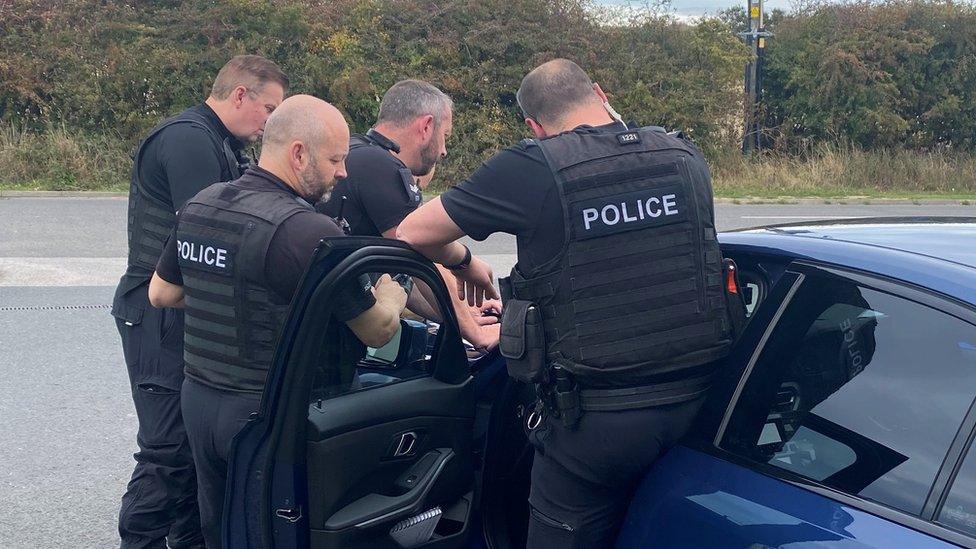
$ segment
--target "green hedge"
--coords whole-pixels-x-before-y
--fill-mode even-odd
[[[972,4],[937,1],[900,0],[883,2],[860,2],[814,7],[774,22],[775,37],[770,41],[765,87],[768,101],[766,124],[772,144],[783,150],[806,150],[812,143],[847,142],[865,150],[898,147],[927,150],[976,151],[976,8]]]
[[[399,78],[420,77],[439,85],[455,99],[457,111],[449,158],[439,172],[438,184],[453,183],[495,150],[526,136],[513,97],[522,75],[540,62],[560,55],[578,61],[611,94],[614,105],[627,118],[686,131],[719,163],[740,145],[743,68],[749,54],[735,34],[744,23],[744,10],[731,10],[719,18],[690,26],[648,10],[610,16],[584,0],[131,0],[13,0],[0,6],[0,123],[6,133],[0,144],[0,161],[5,165],[27,159],[23,150],[45,145],[55,154],[40,166],[23,165],[0,175],[0,184],[24,184],[24,177],[85,186],[127,172],[126,156],[150,125],[205,98],[216,71],[232,54],[259,53],[277,61],[293,79],[293,92],[313,93],[341,107],[355,131],[363,131],[372,123],[383,92]],[[824,144],[848,150],[911,150],[946,153],[976,150],[976,7],[940,0],[894,0],[879,3],[811,4],[794,14],[772,13],[768,25],[777,35],[769,41],[765,81],[767,144],[779,154],[812,155]],[[68,147],[60,136],[80,144]],[[56,157],[85,154],[87,159]]]
[[[0,19],[0,121],[30,131],[59,125],[86,135],[115,134],[132,147],[145,130],[163,117],[204,99],[218,68],[235,53],[259,53],[277,61],[292,78],[294,92],[312,93],[333,102],[345,112],[354,130],[363,131],[374,121],[380,96],[398,79],[417,76],[441,86],[456,101],[455,138],[437,180],[453,183],[495,150],[526,136],[513,97],[522,76],[540,62],[560,55],[578,60],[612,95],[616,108],[628,118],[684,129],[710,147],[733,142],[739,116],[740,79],[747,52],[729,28],[715,21],[695,28],[647,13],[621,25],[608,25],[581,0],[339,0],[329,3],[306,0],[129,1],[81,0],[64,3],[47,0],[14,0]]]

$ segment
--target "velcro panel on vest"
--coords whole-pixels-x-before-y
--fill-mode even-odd
[[[658,237],[638,240],[630,238],[630,235],[618,235],[596,242],[594,246],[587,246],[588,242],[584,241],[572,247],[567,254],[568,264],[572,267],[593,264],[598,267],[607,261],[633,255],[650,253],[673,247],[680,248],[689,246],[692,242],[691,234],[685,230],[677,232],[666,233],[663,231]],[[621,256],[618,246],[626,246],[626,256]]]
[[[175,214],[172,209],[167,209],[167,205],[161,204],[141,191],[134,185],[130,192],[129,209],[129,264],[140,266],[150,271],[154,270],[167,240],[175,223]]]
[[[581,358],[585,361],[606,356],[625,355],[639,350],[661,346],[667,344],[674,345],[688,339],[695,340],[700,338],[713,337],[719,330],[715,321],[707,321],[695,325],[683,326],[660,332],[646,334],[623,340],[619,340],[607,343],[592,345],[581,348]]]
[[[689,206],[689,202],[682,185],[667,185],[656,188],[651,192],[640,190],[585,200],[571,202],[571,218],[575,221],[570,227],[576,238],[580,240],[683,222],[687,220]]]
[[[310,209],[286,193],[275,191],[262,192],[243,189],[232,182],[210,186],[187,204],[181,217],[179,235],[182,240],[196,243],[200,252],[186,260],[184,275],[187,301],[185,355],[188,375],[215,386],[230,390],[261,391],[287,305],[278,302],[265,279],[265,265],[268,247],[279,224],[292,215]],[[222,269],[209,262],[216,255],[205,250],[219,247],[223,252]]]

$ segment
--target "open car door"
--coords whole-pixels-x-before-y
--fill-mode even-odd
[[[314,255],[281,334],[259,411],[235,438],[229,470],[223,538],[225,548],[361,548],[464,547],[468,544],[475,486],[472,445],[475,404],[473,381],[446,288],[432,264],[402,243],[389,239],[344,237],[325,239]],[[402,318],[399,333],[382,349],[366,349],[332,312],[338,293],[352,281],[365,286],[383,273],[398,275],[403,284],[429,288],[443,321],[438,325]]]

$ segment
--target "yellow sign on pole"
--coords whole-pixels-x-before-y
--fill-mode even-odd
[[[752,19],[756,19],[760,18],[760,7],[757,5],[753,5],[750,9],[750,16]]]

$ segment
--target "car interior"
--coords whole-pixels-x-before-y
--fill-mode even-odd
[[[528,495],[533,449],[528,441],[526,423],[535,401],[534,387],[510,380],[497,349],[482,355],[467,345],[458,346],[457,323],[441,313],[451,307],[444,290],[426,295],[438,318],[427,318],[405,311],[396,335],[382,348],[365,348],[342,322],[329,321],[310,352],[294,355],[303,368],[311,368],[305,436],[310,542],[312,548],[359,548],[468,547],[470,542],[488,536],[490,548],[525,547],[528,524]],[[750,316],[782,271],[782,266],[737,257],[740,287]],[[382,269],[365,267],[349,275],[374,281],[385,272],[416,294],[418,288],[434,288],[433,275],[411,264],[392,272],[385,262]],[[303,322],[323,324],[322,318],[308,317]]]
[[[794,309],[803,312],[780,324],[774,343],[765,353],[757,369],[764,375],[754,374],[751,383],[741,399],[723,444],[744,453],[757,462],[795,473],[830,486],[837,486],[856,493],[906,460],[906,456],[818,415],[814,409],[870,365],[875,349],[874,331],[881,313],[872,310],[853,285],[837,284],[828,292],[815,296],[804,296],[804,306]]]
[[[534,400],[534,388],[510,381],[497,349],[483,354],[465,342],[463,352],[449,365],[471,379],[458,383],[441,383],[437,371],[444,368],[445,325],[440,314],[449,304],[433,300],[435,319],[427,319],[406,310],[396,334],[383,348],[364,347],[342,323],[330,323],[327,347],[311,384],[306,432],[309,515],[312,547],[466,547],[486,529],[492,533],[492,547],[524,547],[528,515],[527,498],[532,451],[521,425]],[[426,282],[424,273],[389,273],[415,295]],[[374,282],[381,273],[371,272],[362,274]]]

